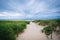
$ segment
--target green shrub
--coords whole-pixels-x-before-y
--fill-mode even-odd
[[[16,39],[13,31],[11,28],[3,25],[0,25],[0,40],[15,40]]]
[[[0,21],[0,26],[1,28],[0,28],[0,31],[1,33],[0,33],[0,38],[1,40],[4,40],[4,38],[6,38],[6,36],[9,36],[9,38],[7,37],[9,40],[14,40],[14,39],[17,39],[15,38],[17,34],[19,34],[22,33],[26,27],[26,26],[29,22],[26,21]],[[4,38],[2,37],[1,36],[5,35]],[[5,35],[5,34],[9,34],[9,35]],[[9,38],[12,38],[12,39],[9,39]],[[6,33],[5,32],[6,31]],[[4,29],[4,30],[3,30]],[[9,31],[8,31],[9,30]],[[4,32],[3,32],[4,31]],[[2,34],[3,33],[3,34]],[[2,34],[2,35],[1,34]],[[10,36],[9,35],[10,35]],[[3,39],[2,38],[3,38]],[[7,40],[7,39],[6,40]]]

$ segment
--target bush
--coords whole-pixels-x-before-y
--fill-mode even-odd
[[[15,40],[16,39],[13,31],[10,27],[7,27],[3,25],[0,25],[0,40]]]
[[[23,32],[26,27],[26,25],[30,22],[24,21],[0,21],[0,40],[15,40],[16,38],[16,34],[18,37],[18,34]]]

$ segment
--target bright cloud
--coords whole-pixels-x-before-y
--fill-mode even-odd
[[[18,16],[24,16],[24,14],[19,13],[7,12],[2,12],[4,13],[0,13],[0,16],[5,16],[9,17],[10,16],[14,17],[15,15],[15,17]]]

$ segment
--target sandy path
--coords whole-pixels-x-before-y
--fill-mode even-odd
[[[27,26],[27,30],[26,28],[25,32],[20,35],[19,36],[17,39],[18,40],[46,40],[48,39],[44,36],[46,35],[41,32],[42,27],[40,27],[34,23],[30,22],[29,26],[28,24]]]
[[[43,27],[42,26],[38,26],[38,25],[32,22],[31,21],[29,25],[27,25],[27,27],[24,32],[25,33],[20,34],[18,38],[16,39],[19,40],[47,40],[47,38],[45,34],[41,32],[41,30]],[[55,39],[56,37],[53,39],[56,40],[58,39]]]

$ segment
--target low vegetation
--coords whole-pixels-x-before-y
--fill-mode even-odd
[[[42,29],[42,32],[46,34],[47,35],[47,39],[50,34],[51,36],[51,40],[52,38],[52,33],[54,32],[59,35],[60,35],[60,19],[57,19],[53,20],[38,20],[32,21],[39,24],[37,25],[41,25],[45,27]]]
[[[27,24],[29,24],[29,21],[6,21],[2,20],[4,21],[0,21],[0,40],[16,40],[16,36],[18,36],[18,34],[22,33],[26,27]]]

